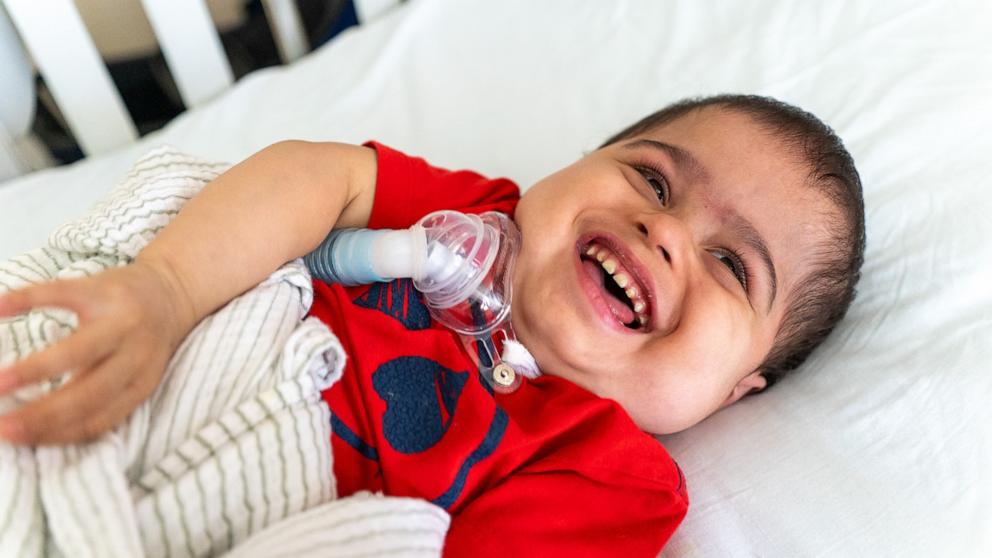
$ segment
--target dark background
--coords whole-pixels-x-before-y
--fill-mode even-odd
[[[140,136],[160,128],[184,110],[177,89],[161,53],[152,56],[136,58],[108,63],[107,67],[138,130]],[[257,69],[281,63],[263,8],[259,0],[253,0],[245,4],[246,22],[240,27],[221,33],[221,39],[236,79]],[[311,48],[316,49],[346,28],[357,24],[356,12],[352,0],[296,0]],[[71,133],[61,124],[62,120],[50,111],[51,103],[42,102],[41,98],[50,95],[42,78],[37,77],[37,88],[39,99],[32,128],[60,165],[82,159],[83,155]]]

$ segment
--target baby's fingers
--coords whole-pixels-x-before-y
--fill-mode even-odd
[[[61,280],[33,285],[21,289],[0,294],[0,318],[18,315],[39,307],[50,307],[75,308],[85,301],[86,295],[78,286],[79,280]]]
[[[92,440],[117,425],[142,401],[133,395],[134,389],[121,380],[128,377],[123,368],[130,363],[118,353],[114,353],[95,368],[72,378],[68,383],[59,389],[0,418],[0,435],[10,442],[29,445],[59,444],[74,443]]]
[[[22,360],[0,370],[0,396],[22,387],[52,378],[71,370],[85,370],[101,360],[109,354],[116,344],[116,336],[111,328],[104,326],[92,325],[81,329],[52,346],[33,354]]]

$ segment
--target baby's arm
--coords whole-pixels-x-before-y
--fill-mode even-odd
[[[0,371],[0,395],[73,369],[73,377],[65,386],[0,418],[0,436],[15,442],[33,444],[75,442],[94,438],[118,424],[155,389],[174,350],[195,324],[228,301],[261,281],[286,261],[304,255],[316,247],[332,227],[366,226],[371,212],[376,172],[376,156],[372,149],[342,144],[289,141],[274,144],[240,163],[206,186],[137,257],[133,264],[83,279],[61,280],[29,287],[0,297],[0,318],[21,313],[37,307],[56,306],[72,309],[79,317],[79,329],[67,338]]]
[[[372,205],[376,168],[375,152],[370,148],[342,144],[287,141],[272,145],[232,168],[205,187],[135,260],[155,265],[166,273],[184,295],[192,323],[197,322],[234,297],[257,284],[285,262],[304,255],[315,248],[333,227],[361,227],[367,224]]]

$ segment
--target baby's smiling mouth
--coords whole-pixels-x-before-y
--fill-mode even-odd
[[[608,295],[606,298],[611,310],[621,324],[630,329],[645,332],[649,329],[651,310],[649,302],[649,292],[636,274],[625,263],[623,257],[602,239],[596,238],[580,246],[580,257],[588,270],[595,265],[602,275],[602,286]]]

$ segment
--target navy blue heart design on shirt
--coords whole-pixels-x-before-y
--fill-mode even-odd
[[[402,323],[407,330],[421,330],[429,328],[431,324],[430,316],[427,308],[422,301],[420,293],[414,288],[412,280],[408,279],[399,279],[386,283],[375,283],[361,296],[355,299],[353,303],[362,307],[378,310]]]
[[[468,372],[450,370],[427,358],[411,356],[391,360],[377,368],[372,377],[374,390],[387,405],[382,421],[383,435],[396,451],[409,454],[425,451],[441,440],[450,425],[459,398],[468,379]]]

